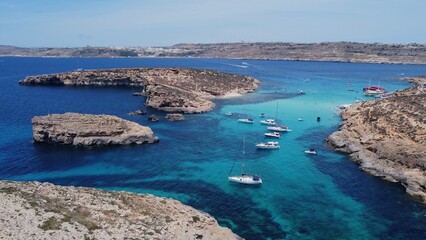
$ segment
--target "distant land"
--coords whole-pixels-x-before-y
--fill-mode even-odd
[[[0,45],[0,56],[48,57],[102,57],[106,58],[121,57],[166,57],[184,58],[188,57],[199,58],[251,59],[278,60],[317,61],[351,62],[366,63],[416,64],[426,64],[426,44],[396,44],[341,42],[305,43],[267,42],[240,42],[238,43],[189,44],[179,44],[167,47],[150,47],[146,48],[132,47],[96,47],[62,48],[26,48],[4,45]]]

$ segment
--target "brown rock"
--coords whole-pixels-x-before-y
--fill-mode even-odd
[[[70,113],[63,114],[52,114],[45,116],[40,116],[32,118],[33,132],[33,137],[36,142],[58,143],[63,144],[79,146],[104,145],[126,145],[133,144],[152,143],[158,141],[158,138],[154,136],[152,130],[148,127],[142,126],[136,123],[132,122],[109,115],[99,115]]]
[[[388,98],[380,100],[376,100],[353,104],[342,112],[343,123],[339,131],[330,135],[327,140],[336,150],[348,153],[351,158],[359,164],[362,169],[376,176],[380,176],[389,181],[399,182],[406,187],[407,192],[426,202],[426,121],[426,93],[421,91],[415,86],[408,89],[397,92]]]
[[[138,69],[123,69],[80,71],[56,74],[33,76],[28,77],[18,83],[25,85],[62,85],[85,86],[135,86],[142,87],[143,91],[138,95],[142,95],[146,96],[146,105],[153,108],[169,112],[198,113],[210,111],[214,107],[214,103],[210,100],[215,97],[225,96],[229,94],[241,94],[252,92],[259,86],[260,82],[253,78],[245,76],[230,74],[209,70],[186,69],[176,68],[142,68]]]
[[[197,210],[172,199],[156,197],[148,194],[136,194],[125,192],[115,192],[98,190],[90,188],[56,186],[49,183],[0,181],[0,239],[130,239],[198,239],[212,240],[233,239],[241,239],[230,230],[219,226],[216,220],[208,214]]]

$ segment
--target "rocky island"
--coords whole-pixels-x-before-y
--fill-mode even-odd
[[[426,107],[426,94],[423,85],[418,85],[395,93],[388,98],[357,103],[350,106],[342,112],[343,123],[340,130],[330,135],[327,140],[335,150],[348,153],[351,158],[360,165],[361,169],[373,175],[378,176],[390,181],[399,182],[405,187],[407,192],[422,201],[426,202]],[[426,82],[426,78],[417,78],[412,81],[421,82]]]
[[[148,127],[110,115],[98,115],[88,114],[66,113],[64,114],[52,114],[45,116],[37,116],[32,119],[33,135],[35,142],[57,143],[69,145],[81,146],[104,145],[123,145],[149,143],[157,142],[159,139],[153,135],[153,131]]]
[[[0,239],[149,239],[201,239],[206,240],[241,239],[230,230],[219,226],[216,220],[208,214],[184,205],[176,200],[157,197],[147,194],[136,194],[125,192],[116,192],[97,190],[89,188],[56,186],[49,183],[0,181]]]
[[[133,69],[89,70],[27,77],[19,82],[21,85],[60,85],[83,86],[130,86],[142,88],[142,95],[146,96],[146,105],[153,108],[169,112],[196,113],[211,111],[215,104],[210,99],[217,97],[221,97],[252,92],[259,86],[260,82],[252,77],[226,73],[210,70],[204,70],[176,68],[135,68]]]

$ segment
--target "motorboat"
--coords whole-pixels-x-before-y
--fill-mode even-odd
[[[278,132],[267,132],[263,134],[265,135],[263,136],[268,137],[281,138],[281,134]]]
[[[307,154],[309,154],[316,155],[317,153],[318,152],[314,149],[310,149],[303,151]]]
[[[298,121],[303,121],[303,119],[304,118],[300,117],[299,116]]]
[[[298,95],[302,95],[306,93],[301,89],[298,90]]]
[[[244,173],[244,169],[245,151],[245,137],[243,141],[242,153],[243,157],[242,156],[241,169],[241,175],[233,176],[229,176],[231,173],[235,165],[235,160],[233,165],[229,173],[228,177],[228,181],[231,182],[242,184],[253,185],[258,185],[262,184],[262,177],[259,175],[252,174],[248,174]]]
[[[266,120],[261,120],[260,123],[266,125],[275,126],[276,124],[275,119],[264,119]]]
[[[242,119],[238,119],[238,122],[252,124],[254,123],[254,120],[249,118],[244,118]]]
[[[226,112],[225,115],[228,116],[232,116],[234,114],[231,112]]]
[[[374,96],[386,93],[386,90],[385,89],[378,86],[371,86],[369,87],[363,88],[364,94],[366,96]]]
[[[258,116],[262,118],[266,116],[264,115],[266,114],[262,113]]]
[[[279,143],[275,141],[269,141],[271,142],[261,143],[256,144],[256,147],[260,149],[279,149],[280,147]]]
[[[288,132],[292,131],[292,130],[288,128],[288,127],[284,125],[279,125],[281,126],[275,126],[267,127],[268,130],[280,132]]]

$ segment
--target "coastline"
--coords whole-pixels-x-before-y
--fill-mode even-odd
[[[403,90],[397,91],[390,98],[367,101],[353,104],[341,112],[342,124],[339,130],[331,134],[326,140],[335,151],[346,153],[354,161],[358,164],[361,169],[371,174],[392,182],[400,182],[405,188],[407,193],[413,196],[421,202],[426,203],[426,151],[426,126],[423,115],[426,111],[426,93],[420,90],[418,85]],[[426,82],[426,77],[416,77],[414,82]]]
[[[149,239],[205,239],[209,240],[230,239],[242,239],[233,233],[230,229],[219,226],[216,220],[208,214],[197,210],[178,201],[173,199],[157,197],[149,194],[138,194],[126,192],[118,192],[99,190],[91,188],[68,186],[59,186],[49,183],[0,181],[0,239],[7,239],[134,239],[138,238]]]
[[[101,58],[202,58],[252,60],[276,60],[299,61],[335,62],[358,63],[391,64],[426,64],[426,44],[398,44],[376,43],[340,42],[299,43],[287,42],[255,42],[247,43],[241,42],[239,43],[227,43],[193,44],[185,43],[161,47],[136,48],[122,47],[118,48],[100,47],[51,48],[23,48],[12,46],[0,46],[0,56],[56,57]]]

